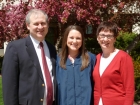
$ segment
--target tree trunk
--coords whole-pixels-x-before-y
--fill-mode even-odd
[[[58,23],[59,33],[55,46],[57,52],[59,52],[59,47],[62,37],[62,25],[59,21]]]

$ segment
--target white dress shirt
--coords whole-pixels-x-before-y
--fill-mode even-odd
[[[43,105],[47,105],[46,100],[47,91],[46,80],[43,68],[42,58],[41,53],[40,45],[38,44],[41,43],[30,35],[32,41],[35,49],[36,53],[37,54],[41,69],[43,77],[45,84],[45,88],[46,86],[45,90],[44,95]],[[44,51],[46,59],[46,60],[50,74],[52,81],[52,85],[53,83],[52,68],[52,63],[50,59],[50,53],[47,45],[45,41],[43,39],[43,43],[42,41],[43,45]],[[53,89],[54,91],[54,87],[53,85]]]

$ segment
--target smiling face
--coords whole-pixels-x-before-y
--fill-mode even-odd
[[[32,36],[33,37],[37,40],[39,41],[43,41],[48,31],[48,24],[46,20],[46,16],[42,13],[38,12],[36,15],[35,13],[31,14],[31,15],[29,19],[30,19],[30,23],[26,24],[27,25],[27,29],[31,32],[30,33]]]
[[[68,51],[71,52],[79,52],[79,49],[82,45],[82,36],[80,32],[76,30],[74,30],[74,29],[70,31],[67,38],[67,43]]]
[[[101,30],[97,36],[97,40],[100,45],[102,49],[110,49],[114,48],[114,44],[116,40],[116,38],[114,36],[113,32],[108,31],[110,30],[106,31],[102,30],[102,32]]]

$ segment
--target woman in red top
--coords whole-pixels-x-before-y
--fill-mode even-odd
[[[93,74],[94,86],[94,105],[133,105],[134,97],[134,91],[135,93],[134,86],[134,69],[132,60],[130,56],[125,52],[114,47],[114,44],[118,35],[118,28],[116,24],[112,22],[102,22],[99,26],[96,33],[97,37],[97,40],[101,47],[102,51],[102,53],[98,54],[96,64],[92,76]]]

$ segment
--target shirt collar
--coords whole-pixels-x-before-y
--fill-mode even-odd
[[[41,42],[37,40],[30,35],[30,37],[35,47],[39,48],[39,43]],[[45,42],[43,39],[42,43],[44,44]]]

